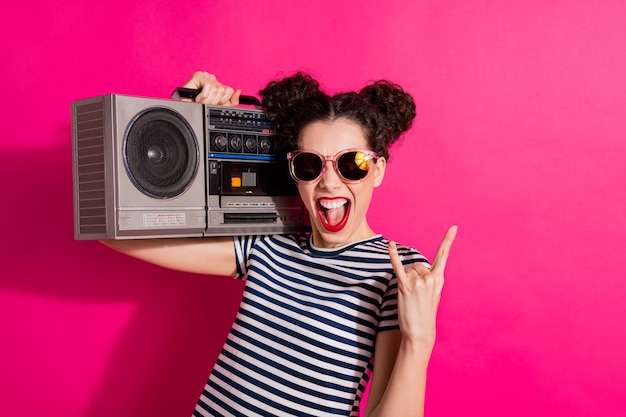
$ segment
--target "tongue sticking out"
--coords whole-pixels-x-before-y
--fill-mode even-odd
[[[345,206],[341,206],[338,208],[324,210],[327,223],[332,226],[335,226],[340,223],[343,218],[344,218],[345,212]]]
[[[325,199],[319,201],[319,206],[318,213],[324,227],[328,231],[334,232],[342,230],[345,226],[348,218],[349,208],[349,201],[345,199],[337,199],[331,200]]]

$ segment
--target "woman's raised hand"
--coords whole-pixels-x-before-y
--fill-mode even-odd
[[[421,263],[417,262],[405,268],[400,259],[394,242],[389,242],[389,252],[391,261],[398,279],[398,312],[400,328],[402,333],[403,343],[413,343],[415,347],[428,349],[430,354],[434,345],[436,329],[436,317],[444,281],[444,272],[450,249],[457,232],[457,226],[452,226],[447,232],[437,252],[430,269]]]

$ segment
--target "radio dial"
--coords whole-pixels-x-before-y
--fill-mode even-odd
[[[255,153],[256,153],[257,149],[257,142],[256,137],[252,136],[247,136],[245,140],[245,148],[246,152]]]
[[[220,134],[215,136],[213,141],[218,150],[225,150],[227,145],[227,138],[223,135]]]
[[[263,153],[268,153],[271,149],[271,144],[270,140],[266,138],[262,138],[259,144],[260,147]]]
[[[230,150],[233,151],[239,152],[242,148],[242,140],[240,136],[238,135],[230,135]]]

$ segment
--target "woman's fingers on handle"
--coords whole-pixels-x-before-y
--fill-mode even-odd
[[[213,105],[221,105],[234,106],[239,104],[239,98],[241,94],[241,90],[230,87],[219,82],[214,74],[209,73],[205,71],[196,71],[189,80],[185,83],[184,87],[200,90],[194,101],[199,103]]]

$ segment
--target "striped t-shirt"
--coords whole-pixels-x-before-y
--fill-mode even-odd
[[[333,415],[358,416],[360,400],[373,368],[372,359],[377,332],[398,328],[397,305],[397,281],[390,262],[386,240],[380,235],[335,249],[320,249],[312,247],[309,234],[234,238],[238,277],[246,279],[242,301],[234,323],[194,412],[193,416],[314,416]],[[404,264],[427,261],[417,250],[399,245],[398,249]]]

